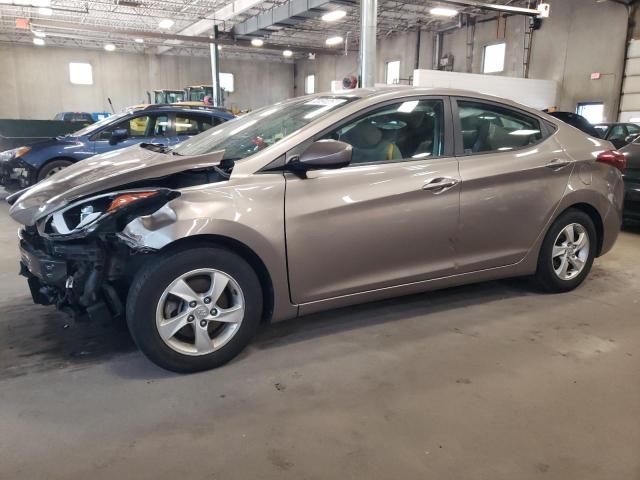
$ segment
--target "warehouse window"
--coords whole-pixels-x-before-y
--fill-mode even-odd
[[[220,73],[219,76],[220,82],[220,86],[225,92],[230,93],[234,92],[234,75],[230,73]]]
[[[305,79],[305,94],[311,94],[315,93],[315,75],[311,74],[312,75],[307,75]]]
[[[400,61],[399,60],[395,61],[391,61],[386,63],[386,84],[398,84],[400,77]]]
[[[483,73],[496,73],[504,71],[506,47],[506,43],[500,43],[498,44],[488,45],[484,47],[483,66]]]
[[[82,63],[71,62],[69,65],[69,75],[71,84],[84,85],[93,85],[92,67],[90,63]]]

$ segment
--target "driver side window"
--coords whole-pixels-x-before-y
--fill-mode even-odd
[[[384,106],[345,124],[327,134],[323,138],[343,141],[353,146],[352,164],[388,162],[436,157],[443,154],[444,144],[444,105],[442,100],[406,100],[406,101]]]
[[[126,129],[128,132],[128,137],[143,137],[147,136],[147,130],[149,125],[150,119],[149,115],[139,116],[130,118],[117,123],[103,130],[99,135],[98,140],[110,140],[112,131],[119,129]]]

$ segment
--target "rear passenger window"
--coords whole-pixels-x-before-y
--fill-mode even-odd
[[[442,155],[444,150],[444,125],[443,102],[439,100],[426,100],[408,99],[408,100],[383,107],[351,121],[323,137],[343,141],[353,146],[352,164],[379,162],[388,162],[435,157]]]
[[[509,108],[480,102],[458,100],[457,102],[464,154],[500,151],[509,151],[525,147],[539,142],[543,137],[540,121],[534,118]]]
[[[214,123],[214,119],[211,117],[200,116],[181,114],[177,114],[175,124],[176,135],[190,135],[188,136],[196,135],[212,127]]]

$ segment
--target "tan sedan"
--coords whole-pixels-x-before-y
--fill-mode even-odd
[[[273,105],[206,131],[173,149],[146,144],[86,159],[10,198],[12,217],[21,223],[22,274],[28,278],[34,301],[91,318],[125,316],[136,344],[153,362],[172,371],[189,372],[216,367],[232,359],[248,344],[260,321],[275,321],[337,307],[467,283],[514,276],[533,276],[544,290],[560,293],[577,287],[588,274],[594,259],[612,249],[621,223],[624,159],[609,142],[588,136],[550,116],[506,100],[463,91],[406,88],[356,91],[303,97]]]

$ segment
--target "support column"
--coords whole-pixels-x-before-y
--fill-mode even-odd
[[[361,0],[361,29],[359,58],[360,64],[359,66],[361,87],[374,87],[376,79],[376,44],[377,22],[377,12],[378,4],[377,0]]]
[[[210,43],[210,51],[211,63],[212,75],[213,97],[213,102],[214,106],[218,107],[222,106],[219,73],[219,54],[216,41],[215,42]],[[218,37],[218,27],[214,26],[213,36],[213,40],[216,40]]]

